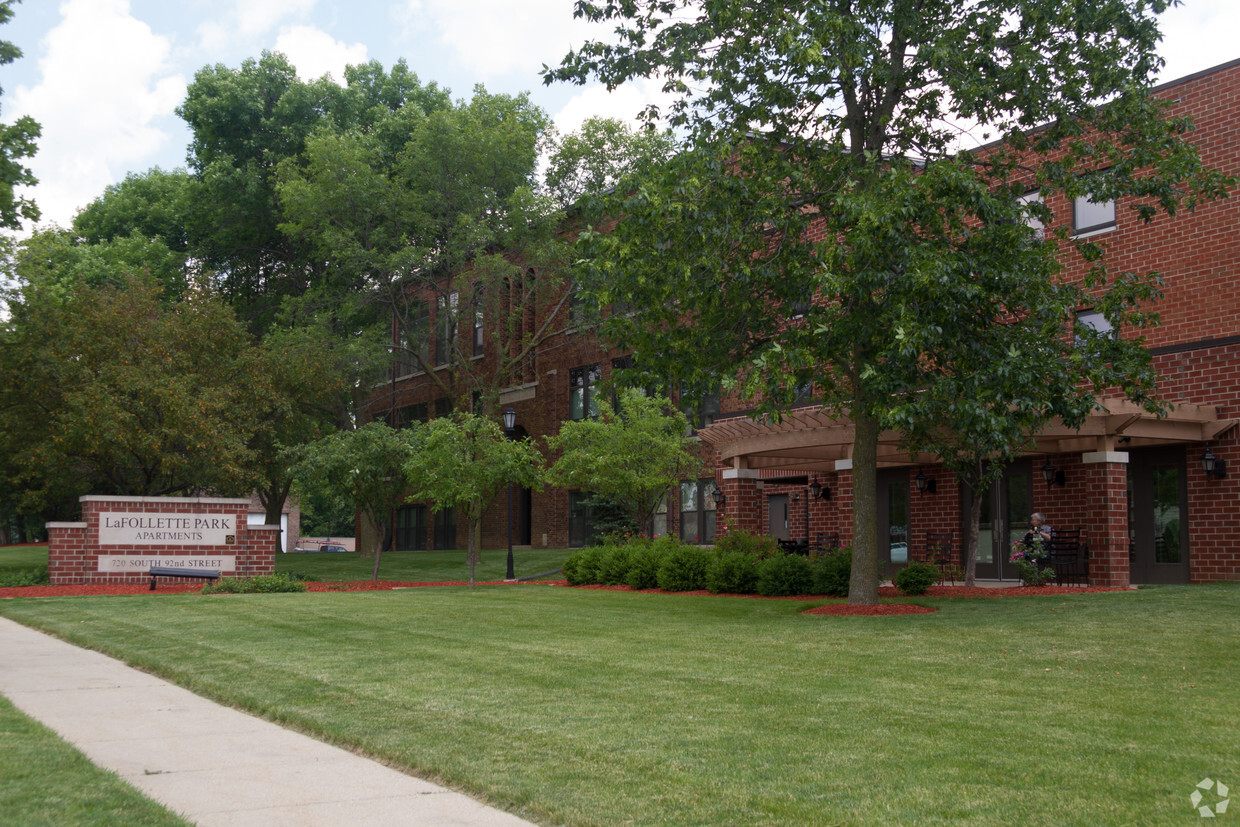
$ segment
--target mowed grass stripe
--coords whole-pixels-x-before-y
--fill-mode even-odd
[[[1240,590],[1233,586],[1162,588],[1130,593],[1038,598],[921,601],[942,609],[935,615],[837,618],[801,615],[807,603],[590,591],[538,586],[497,586],[368,593],[48,599],[4,602],[0,612],[124,657],[194,689],[473,792],[545,823],[616,824],[858,823],[882,819],[898,822],[1148,823],[1192,816],[1187,797],[1201,777],[1240,778],[1234,719]]]

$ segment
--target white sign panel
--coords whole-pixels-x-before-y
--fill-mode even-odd
[[[172,545],[220,546],[235,544],[236,528],[234,515],[215,514],[125,513],[105,512],[100,514],[99,531],[99,546]]]
[[[98,560],[98,571],[114,573],[135,572],[146,572],[152,566],[224,571],[236,571],[236,556],[214,556],[210,557],[196,556],[110,555],[99,555]]]

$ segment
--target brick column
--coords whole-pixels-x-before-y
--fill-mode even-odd
[[[1124,452],[1095,452],[1081,455],[1082,469],[1085,475],[1087,539],[1090,555],[1090,585],[1101,586],[1126,587],[1130,586],[1130,561],[1128,525],[1127,480],[1128,453]]]
[[[86,582],[85,575],[85,562],[88,524],[84,522],[51,522],[45,524],[48,535],[49,580],[54,585],[74,585]]]
[[[836,484],[832,494],[832,499],[835,504],[841,547],[851,546],[854,540],[853,533],[853,508],[854,496],[853,463],[852,459],[836,460]]]
[[[745,530],[755,534],[761,534],[762,507],[763,503],[758,487],[758,471],[750,469],[722,469],[719,486],[728,499],[717,518],[717,534],[721,536],[727,533],[723,516],[739,530]]]

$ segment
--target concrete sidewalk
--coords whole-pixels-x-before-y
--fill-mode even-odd
[[[100,766],[115,772],[146,795],[199,825],[527,825],[527,821],[483,805],[468,797],[203,698],[101,654],[82,649],[0,617],[0,692],[22,711],[50,728]]]

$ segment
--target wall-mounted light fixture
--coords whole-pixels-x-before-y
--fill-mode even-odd
[[[830,488],[819,483],[815,475],[813,482],[809,486],[810,492],[815,499],[830,500],[831,494]]]
[[[711,496],[717,508],[721,508],[726,504],[727,498],[723,491],[716,486],[711,493]]]
[[[937,479],[929,478],[922,472],[920,471],[914,478],[915,485],[920,494],[924,494],[929,493],[933,494],[937,492]]]
[[[1221,479],[1226,477],[1226,465],[1225,460],[1215,457],[1208,447],[1207,447],[1200,459],[1203,469],[1207,476],[1210,477]]]
[[[1057,486],[1064,487],[1066,482],[1065,473],[1063,470],[1056,469],[1048,458],[1045,464],[1041,469],[1042,476],[1048,487]]]

